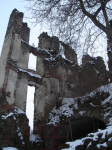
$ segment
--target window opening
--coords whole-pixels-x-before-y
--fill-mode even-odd
[[[60,56],[61,54],[63,58],[65,58],[64,51],[65,51],[63,46],[62,46],[60,42],[59,47]]]
[[[36,66],[37,56],[36,56],[31,53],[30,52],[29,56],[28,69],[32,69],[32,70],[36,71]]]
[[[28,85],[27,94],[26,107],[26,114],[29,120],[30,132],[31,134],[33,130],[33,126],[34,114],[34,97],[35,87],[31,86],[33,87],[29,86]]]

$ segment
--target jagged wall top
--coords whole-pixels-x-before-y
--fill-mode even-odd
[[[28,28],[27,23],[23,23],[22,20],[23,22],[23,18],[24,14],[21,12],[20,12],[16,9],[14,9],[11,14],[9,20],[7,29],[6,33],[6,37],[13,28],[13,33],[16,33],[21,35],[21,39],[22,39],[28,43],[29,43],[30,28]]]
[[[39,38],[39,42],[38,47],[42,49],[53,50],[57,52],[58,54],[59,52],[59,41],[58,37],[54,36],[50,37],[51,36],[48,36],[47,32],[42,32],[44,33],[40,34]]]

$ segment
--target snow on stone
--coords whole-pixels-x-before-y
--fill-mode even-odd
[[[2,115],[1,117],[2,119],[6,119],[11,116],[13,116],[13,119],[16,120],[16,116],[15,118],[14,113],[19,114],[25,114],[25,112],[20,109],[16,107],[14,108],[14,112],[15,113],[11,112],[10,113],[6,115]]]
[[[100,146],[107,147],[107,143],[106,142],[102,144],[97,144],[97,148],[101,149],[100,148]]]
[[[73,88],[76,86],[74,84],[70,84],[70,87]]]
[[[90,136],[97,137],[98,134],[102,134],[101,138],[104,139],[105,139],[105,135],[108,135],[112,133],[112,126],[108,126],[105,130],[97,130],[99,131],[95,133],[91,133],[87,135],[89,136],[92,137]]]
[[[99,73],[99,71],[95,69],[93,70],[95,70],[98,75]]]
[[[18,137],[19,135],[20,139],[24,140],[23,139],[23,136],[22,135],[19,127],[17,127]]]
[[[92,142],[90,142],[87,147],[87,148],[92,145]]]
[[[13,119],[16,120],[15,116],[13,116]]]
[[[44,49],[36,48],[37,51],[41,51],[45,52],[51,56],[52,56],[48,50]],[[52,49],[51,51],[53,51]]]
[[[87,111],[80,111],[79,114],[82,115]]]
[[[111,136],[108,140],[108,141],[112,141],[112,137]]]
[[[1,150],[19,150],[17,148],[13,147],[5,147]]]
[[[51,61],[56,61],[55,58],[51,57],[49,58],[44,58],[44,60]]]
[[[25,114],[25,112],[17,107],[15,107],[14,112],[16,112],[18,114]]]
[[[105,135],[108,135],[112,133],[112,126],[109,126],[104,130],[99,129],[98,132],[94,133],[91,133],[86,136],[89,136],[81,139],[78,139],[78,140],[71,142],[66,142],[67,145],[68,143],[70,147],[67,149],[62,149],[65,150],[75,150],[76,147],[80,145],[83,145],[85,140],[88,139],[92,139],[90,140],[97,141],[99,139],[98,135],[101,134],[102,134],[101,138],[104,139],[105,139]],[[100,146],[107,147],[106,141],[105,143],[99,144],[97,144],[97,146],[100,150]],[[87,149],[92,143],[91,141],[87,146]],[[108,141],[112,141],[112,137],[110,138],[109,139]]]
[[[92,102],[89,104],[94,107],[96,106],[92,104]]]
[[[102,105],[106,103],[107,102],[108,102],[112,103],[111,101],[112,97],[112,83],[109,84],[104,86],[102,86],[98,88],[94,91],[85,95],[85,96],[74,98],[63,98],[62,102],[62,106],[60,106],[57,110],[56,107],[53,108],[49,116],[50,123],[55,124],[55,123],[59,123],[60,119],[60,116],[70,117],[70,116],[74,115],[73,109],[78,109],[78,98],[80,98],[80,101],[83,105],[89,98],[90,97],[96,96],[94,95],[98,92],[109,92],[109,94],[110,94],[108,98],[105,99],[102,103]],[[104,116],[104,120],[107,116],[109,116],[111,112],[111,109],[107,110],[106,110],[105,114],[101,114]],[[109,117],[109,121],[108,125],[112,125],[112,116],[110,119]],[[90,104],[90,105],[94,107],[99,106],[97,105],[93,105],[92,101]],[[82,115],[86,112],[81,111],[83,112],[79,112],[80,115]],[[71,106],[73,107],[70,107]]]
[[[62,100],[62,104],[66,104],[69,105],[74,104],[74,99],[72,98],[65,98]]]
[[[95,134],[93,138],[93,141],[97,141],[99,139],[98,135]]]
[[[1,119],[6,119],[14,114],[15,113],[10,112],[12,113],[10,113],[7,115],[6,116],[4,115],[0,116],[3,118]]]
[[[25,41],[21,39],[21,41],[25,43],[30,46],[29,43],[28,43]],[[33,47],[33,46],[32,45],[32,47]]]
[[[108,126],[112,125],[112,117],[108,119],[110,120],[109,121]]]
[[[108,92],[111,95],[103,101],[102,101],[102,105],[106,104],[108,102],[112,103],[111,97],[112,98],[112,83],[108,84],[109,85],[102,86],[98,88],[95,91],[92,91],[93,92],[87,93],[85,96],[82,96],[82,97],[78,97],[81,98],[81,103],[84,104],[84,101],[88,100],[88,98],[87,97],[93,97],[97,92],[105,92],[105,93]],[[110,101],[111,100],[111,101]]]
[[[94,105],[91,101],[90,105],[94,107],[98,106],[100,105]]]
[[[102,105],[104,105],[108,102],[112,103],[112,101],[109,100],[112,98],[112,95],[109,96],[109,97],[105,99],[102,103]]]
[[[56,124],[60,122],[60,120],[59,116],[54,115],[50,113],[49,116],[50,122],[47,124]]]
[[[76,109],[78,109],[78,102],[76,100],[73,107]]]
[[[79,140],[81,139],[77,140],[73,142],[67,142],[65,143],[70,145],[70,148],[66,149],[62,149],[65,150],[70,150],[75,149],[75,147],[79,145],[83,145],[84,141],[83,143],[83,139]]]
[[[23,139],[21,132],[20,133],[19,131],[18,136],[20,136],[20,139]]]
[[[104,119],[108,116],[110,115],[111,111],[110,109],[110,111],[105,113],[104,115]]]
[[[74,104],[74,99],[72,98],[64,98],[62,101],[62,106],[58,109],[56,109],[56,106],[54,107],[49,115],[50,122],[47,124],[54,124],[59,123],[60,119],[60,118],[58,117],[63,116],[69,117],[74,114],[73,111],[73,106],[71,109],[69,106]]]
[[[34,74],[25,70],[18,68],[19,71],[24,72],[28,74],[33,77],[39,78],[43,78],[39,75],[37,74]]]
[[[37,134],[31,134],[30,137],[30,141],[33,142],[37,142],[35,143],[39,142],[39,135]]]

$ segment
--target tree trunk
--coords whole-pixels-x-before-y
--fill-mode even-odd
[[[108,56],[109,61],[108,59],[109,74],[110,78],[110,82],[112,82],[112,40],[108,40],[107,50]]]
[[[109,58],[108,62],[109,72],[110,78],[110,82],[112,82],[112,35],[109,36],[110,37],[107,41],[107,48],[108,60]],[[112,31],[112,20],[110,20],[110,31]],[[112,34],[112,32],[110,32],[111,34]]]

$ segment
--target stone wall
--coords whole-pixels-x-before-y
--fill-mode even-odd
[[[3,149],[5,147],[15,147],[19,150],[34,150],[38,148],[37,143],[36,141],[32,142],[30,140],[30,132],[29,121],[27,117],[26,116],[25,112],[24,112],[18,108],[14,106],[10,105],[9,104],[7,101],[8,96],[10,99],[10,94],[12,93],[7,92],[6,93],[4,89],[0,89],[0,149]]]
[[[58,54],[59,52],[59,41],[58,37],[54,36],[50,37],[51,36],[48,36],[47,32],[45,33],[44,31],[41,35],[40,33],[39,40],[39,42],[38,47],[42,49],[51,50],[53,50],[57,52]]]
[[[61,103],[58,101],[64,97],[73,98],[83,96],[90,92],[91,92],[102,85],[108,84],[108,73],[104,64],[103,60],[99,57],[95,58],[91,58],[90,56],[83,56],[83,62],[82,66],[78,66],[77,61],[77,55],[75,51],[68,45],[62,42],[56,37],[51,37],[46,34],[48,33],[42,33],[39,37],[39,49],[29,45],[29,34],[30,30],[27,26],[27,24],[22,22],[23,13],[16,11],[18,10],[13,10],[9,22],[4,43],[0,60],[0,87],[10,93],[10,97],[6,98],[9,105],[16,106],[24,111],[26,110],[26,106],[27,86],[35,86],[34,111],[34,131],[36,134],[39,130],[39,125],[45,123],[48,118],[48,116],[52,109],[55,105]],[[36,71],[28,69],[28,62],[30,53],[34,54],[37,58],[36,67]],[[65,59],[59,53],[59,46],[60,42],[64,48],[65,52]]]
[[[64,48],[64,52],[65,58],[66,58],[71,61],[73,61],[73,63],[77,63],[77,55],[75,51],[67,44],[63,43],[65,42],[60,41],[60,43],[63,47]]]

